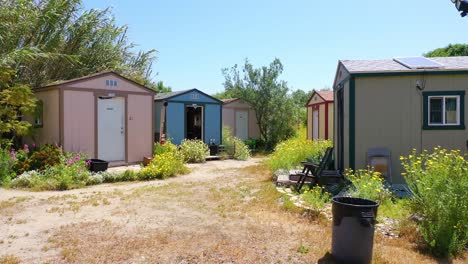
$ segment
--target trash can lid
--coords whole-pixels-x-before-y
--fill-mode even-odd
[[[346,206],[359,207],[363,207],[367,208],[371,207],[375,207],[380,206],[378,202],[366,199],[354,197],[347,197],[341,196],[343,197],[333,197],[332,200],[333,203],[342,205]]]

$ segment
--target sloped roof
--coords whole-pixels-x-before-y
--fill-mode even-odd
[[[193,89],[187,89],[189,90],[172,91],[174,92],[160,93],[156,94],[154,98],[156,100],[162,100],[166,99],[171,98],[178,95],[183,94],[192,90]]]
[[[350,73],[362,73],[385,72],[420,72],[429,70],[427,69],[412,69],[405,66],[399,63],[392,59],[385,59],[381,60],[340,60],[340,62],[346,69]],[[430,69],[430,71],[439,71],[462,70],[468,70],[468,56],[459,56],[457,57],[432,57],[428,59],[432,60],[444,66],[436,69]]]
[[[227,99],[222,99],[220,100],[224,103],[222,104],[228,104],[236,101],[240,99],[241,98],[229,98]]]
[[[221,104],[223,103],[222,101],[197,89],[195,88],[192,89],[176,91],[165,93],[160,93],[155,95],[154,98],[155,101],[159,101],[168,99],[181,95],[194,91],[195,91],[207,97],[208,97]]]
[[[333,102],[334,100],[334,95],[333,91],[323,90],[319,91],[313,90],[313,91],[311,95],[307,101],[306,106],[310,106],[312,104],[310,103],[312,99],[316,94],[320,97],[326,102]]]
[[[321,91],[316,91],[319,96],[320,96],[326,101],[334,101],[334,93],[333,91],[323,90]]]
[[[131,83],[142,88],[152,92],[153,93],[155,93],[155,91],[130,79],[117,73],[113,71],[102,71],[104,72],[100,72],[93,74],[68,80],[58,81],[54,83],[49,84],[45,86],[33,88],[33,90],[41,90],[45,88],[54,87],[56,86],[59,87],[64,84],[68,84],[91,79],[99,77],[110,74],[118,76]]]

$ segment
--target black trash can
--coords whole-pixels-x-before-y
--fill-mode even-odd
[[[377,202],[365,199],[349,197],[334,197],[332,201],[333,227],[332,234],[332,253],[333,259],[339,263],[371,264],[372,259],[373,243],[374,231],[376,222],[377,210],[379,205]]]

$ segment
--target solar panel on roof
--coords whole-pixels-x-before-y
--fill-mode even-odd
[[[444,66],[441,64],[424,57],[408,57],[406,58],[394,58],[394,60],[402,65],[411,69],[429,69],[440,68]]]

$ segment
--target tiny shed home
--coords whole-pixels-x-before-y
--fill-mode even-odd
[[[243,140],[250,138],[260,138],[260,132],[255,112],[252,108],[250,104],[238,98],[234,98],[230,99],[223,99],[223,108],[222,112],[223,118],[223,125],[229,127],[233,135]]]
[[[143,157],[152,155],[153,141],[153,103],[154,91],[120,75],[113,72],[105,72],[62,82],[55,84],[33,89],[35,97],[40,100],[41,112],[37,114],[33,123],[36,128],[35,136],[26,140],[40,144],[60,144],[65,151],[84,153],[91,157],[113,162],[126,163],[143,161]]]
[[[336,163],[338,169],[351,168],[356,169],[365,168],[368,163],[368,158],[376,150],[381,153],[386,153],[391,157],[389,167],[391,173],[388,180],[393,183],[403,183],[399,157],[409,155],[414,147],[417,151],[430,150],[437,146],[450,149],[457,149],[466,153],[468,145],[468,132],[465,125],[468,114],[467,100],[468,92],[468,57],[452,57],[424,58],[417,57],[381,60],[345,60],[339,61],[334,84],[335,96],[335,139],[334,139]]]
[[[315,140],[318,139],[333,139],[333,111],[334,107],[333,102],[334,100],[333,95],[333,91],[313,91],[313,92],[307,103],[307,139]]]
[[[222,108],[222,102],[217,99],[202,92],[197,89],[188,90],[157,94],[155,97],[155,138],[159,139],[162,133],[174,144],[180,144],[183,139],[199,139],[203,141],[207,144],[221,144]]]

